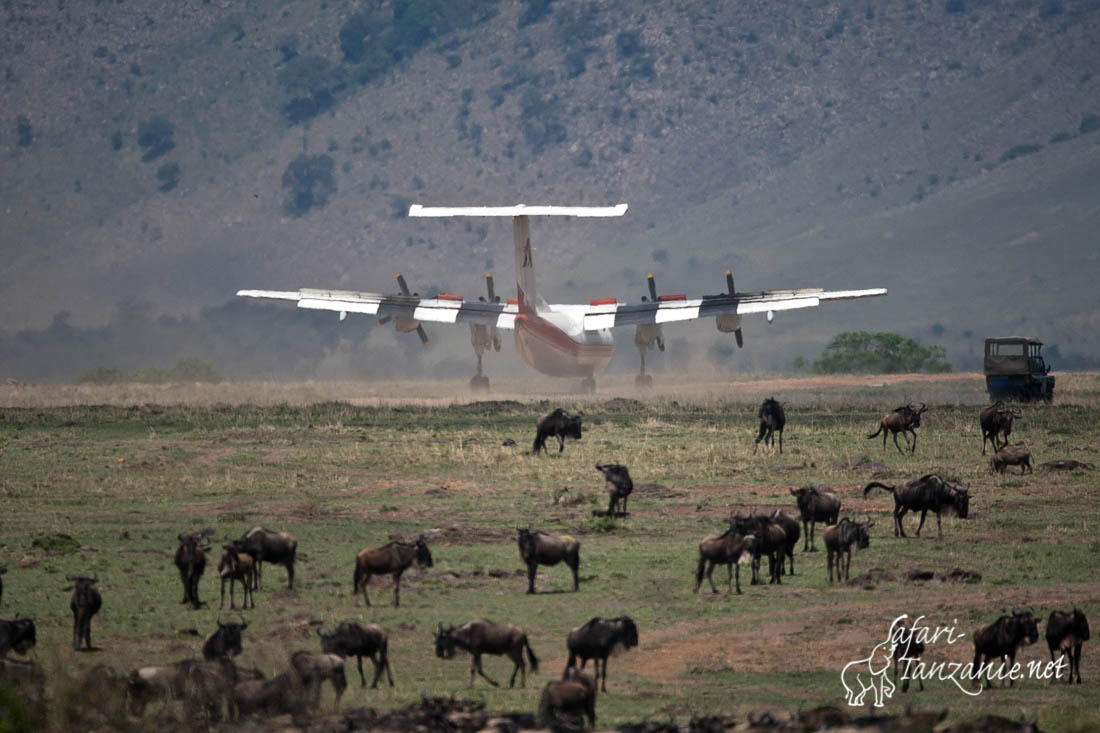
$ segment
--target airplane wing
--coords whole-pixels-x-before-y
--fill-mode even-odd
[[[412,295],[388,295],[366,292],[312,289],[301,289],[295,291],[243,290],[236,292],[241,297],[272,299],[295,301],[298,307],[339,312],[342,320],[348,313],[359,313],[377,316],[381,319],[402,318],[420,322],[428,322],[489,325],[505,330],[512,330],[518,307],[514,302],[494,302],[468,301],[457,295],[441,294],[434,298],[422,298]]]
[[[619,303],[610,298],[591,301],[584,315],[584,330],[597,330],[627,325],[658,324],[729,314],[741,315],[816,307],[825,301],[862,298],[887,295],[885,287],[861,290],[829,291],[817,289],[779,290],[712,295],[705,295],[700,298],[690,299],[683,295],[661,296],[653,301],[637,303]]]

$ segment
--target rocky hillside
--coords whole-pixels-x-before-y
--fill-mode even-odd
[[[356,2],[6,2],[0,12],[5,76],[0,117],[0,236],[6,255],[0,293],[7,331],[43,329],[66,310],[75,328],[101,327],[127,312],[195,318],[227,303],[239,287],[389,289],[399,269],[421,290],[474,291],[488,268],[506,283],[512,268],[506,223],[410,222],[402,216],[409,203],[631,203],[621,223],[537,222],[542,291],[557,301],[608,295],[637,299],[651,270],[664,290],[717,291],[724,267],[734,267],[740,287],[889,287],[891,297],[779,320],[744,367],[777,368],[799,354],[814,356],[833,333],[850,328],[894,330],[946,345],[955,361],[966,361],[985,335],[1023,330],[1086,358],[1097,352],[1094,280],[1100,193],[1100,45],[1100,3],[1095,0],[964,0],[768,3],[529,0],[403,0]],[[697,326],[684,331],[704,351],[716,340],[710,327]],[[7,338],[5,352],[26,358],[26,344]]]

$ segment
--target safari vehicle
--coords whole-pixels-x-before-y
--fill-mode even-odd
[[[1023,401],[1038,400],[1052,401],[1056,377],[1049,374],[1050,368],[1041,355],[1042,343],[1034,339],[1021,337],[1002,337],[985,339],[984,369],[989,397],[994,401],[1007,398]]]

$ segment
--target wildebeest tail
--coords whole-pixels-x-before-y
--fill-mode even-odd
[[[896,487],[892,486],[886,485],[880,482],[870,482],[864,489],[863,493],[865,497],[872,489],[877,487],[885,490],[891,493],[894,493]]]
[[[876,437],[885,429],[884,423],[880,422],[879,429],[875,432],[866,436],[868,439]]]
[[[524,646],[525,646],[528,659],[532,672],[538,672],[538,661],[528,640],[525,635],[524,640]]]
[[[697,592],[703,580],[706,563],[706,558],[704,557],[702,552],[700,552],[700,556],[695,576],[695,592]]]
[[[353,594],[359,592],[360,581],[362,574],[361,567],[357,557],[353,577]]]

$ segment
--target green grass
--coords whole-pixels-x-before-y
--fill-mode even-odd
[[[528,455],[533,423],[546,404],[354,407],[349,404],[10,408],[0,410],[0,564],[6,564],[4,613],[34,616],[38,625],[40,661],[72,670],[103,663],[124,670],[194,655],[219,614],[217,581],[208,569],[199,593],[211,606],[195,612],[178,605],[182,592],[172,558],[179,532],[211,526],[216,544],[261,523],[300,538],[296,590],[287,592],[282,568],[269,568],[249,619],[242,663],[277,673],[295,648],[318,648],[312,629],[295,615],[308,612],[329,626],[347,617],[380,623],[389,630],[397,688],[362,692],[353,684],[344,706],[395,707],[428,694],[475,694],[492,709],[535,709],[541,684],[561,673],[568,630],[594,616],[632,615],[641,630],[641,647],[611,660],[609,692],[598,699],[600,726],[700,712],[791,712],[821,704],[844,705],[839,670],[873,645],[899,613],[922,614],[970,633],[1012,606],[1031,606],[1043,620],[1052,608],[1100,609],[1097,485],[1095,471],[992,476],[980,451],[976,404],[931,404],[913,457],[864,438],[897,400],[889,396],[879,405],[841,389],[797,393],[787,400],[785,454],[753,449],[755,406],[749,399],[655,397],[644,402],[586,401],[584,439],[546,457]],[[722,529],[729,512],[795,507],[788,489],[813,483],[836,489],[849,516],[874,518],[871,546],[853,558],[853,576],[877,567],[898,577],[865,587],[827,584],[824,552],[796,553],[796,573],[779,587],[751,586],[742,572],[743,596],[691,592],[698,540]],[[992,712],[1038,719],[1044,730],[1080,730],[1097,716],[1090,700],[1100,669],[1086,643],[1082,687],[1025,682],[970,699],[940,681],[889,701],[887,710],[950,708],[952,719]],[[446,661],[434,658],[431,630],[480,616],[524,626],[543,665],[524,690],[490,689],[481,681],[468,693],[468,656]],[[1064,456],[1099,464],[1096,378],[1065,378],[1066,398],[1054,405],[1025,406],[1012,438],[1029,441],[1036,463]],[[932,471],[972,486],[971,518],[944,517],[941,540],[931,516],[920,538],[894,539],[887,493],[861,494],[876,465],[890,485]],[[411,531],[428,534],[436,567],[404,576],[401,608],[394,610],[389,579],[370,584],[372,607],[356,606],[351,581],[354,553]],[[538,596],[528,596],[514,537],[518,525],[574,534],[582,543],[581,592],[572,594],[569,572],[562,566],[540,569]],[[105,605],[93,623],[94,654],[73,654],[65,573],[97,573]],[[631,517],[613,524],[590,515],[606,498],[595,462],[628,464],[638,488],[630,499]],[[957,567],[981,572],[980,584],[906,583],[903,575],[913,567],[944,572]],[[58,555],[32,545],[36,537],[70,533],[81,549]],[[485,671],[497,680],[510,675],[510,662],[488,656]],[[969,658],[969,643],[940,650],[946,658]],[[1043,640],[1020,654],[1024,660],[1047,657]],[[831,465],[864,454],[869,459],[853,469]]]

